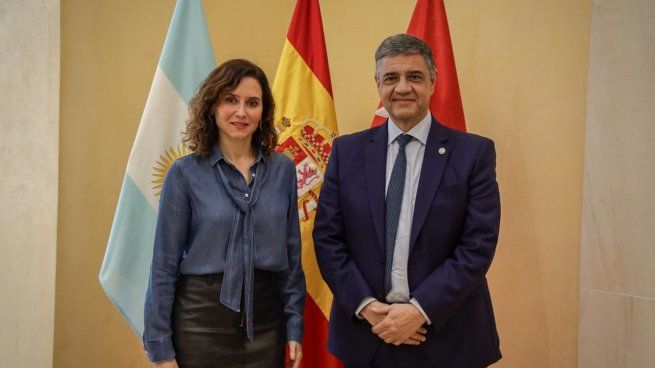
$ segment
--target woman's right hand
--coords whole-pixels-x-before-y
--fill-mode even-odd
[[[179,367],[175,359],[171,359],[173,360],[162,361],[153,363],[155,364],[155,368],[179,368]]]

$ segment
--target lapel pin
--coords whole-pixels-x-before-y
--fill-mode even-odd
[[[445,154],[446,150],[444,147],[440,147],[438,150],[438,153],[441,155]]]

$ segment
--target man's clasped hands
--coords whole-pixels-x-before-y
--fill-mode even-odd
[[[422,313],[412,303],[398,303],[388,304],[378,301],[372,301],[361,310],[360,315],[370,323],[372,327],[372,332],[386,343],[392,344],[397,346],[403,344],[414,345],[418,345],[426,340],[425,334],[428,332],[423,326],[426,320]]]

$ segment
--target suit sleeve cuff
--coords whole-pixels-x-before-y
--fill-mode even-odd
[[[367,297],[363,299],[363,300],[359,305],[355,312],[355,316],[360,319],[364,319],[360,314],[362,309],[367,305],[374,301],[376,301],[376,299],[372,297]]]
[[[430,319],[423,309],[419,303],[415,298],[411,298],[409,302],[415,306],[424,317],[425,318],[428,325],[431,325],[432,323]]]

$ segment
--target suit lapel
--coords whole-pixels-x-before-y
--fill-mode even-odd
[[[385,240],[384,236],[385,208],[385,182],[386,160],[388,133],[387,125],[384,124],[371,134],[370,141],[365,149],[365,155],[364,159],[366,182],[366,190],[379,247],[384,252],[384,248]]]
[[[418,234],[424,223],[432,203],[435,194],[440,184],[441,180],[451,149],[448,140],[448,131],[433,118],[432,123],[426,144],[422,166],[415,204],[410,240],[410,251],[416,241]]]

